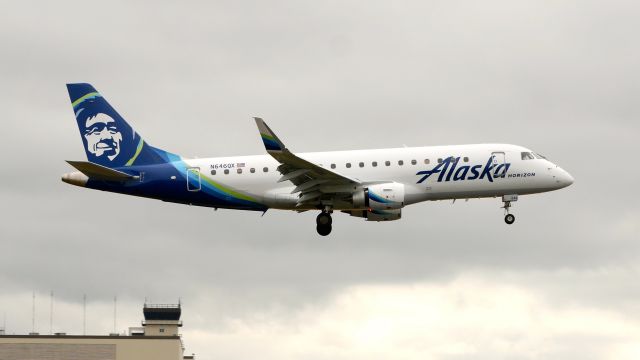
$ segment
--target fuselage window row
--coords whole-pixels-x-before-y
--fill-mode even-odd
[[[378,167],[378,161],[372,161],[371,164],[372,167]],[[358,165],[361,168],[365,168],[365,162],[359,162]],[[417,165],[418,161],[414,159],[411,160],[411,165]],[[243,174],[243,169],[238,167],[237,174]],[[403,166],[405,161],[402,160],[398,160],[398,165]],[[385,166],[391,166],[391,161],[384,161]],[[426,158],[424,160],[424,164],[430,164],[430,159]],[[337,167],[335,163],[330,164],[331,169],[335,169]],[[469,157],[464,156],[463,159],[464,162],[469,162]],[[345,168],[351,168],[351,163],[345,163]],[[250,168],[250,173],[255,173],[257,169],[253,168]],[[211,170],[211,175],[216,175],[218,171],[214,170]],[[439,164],[443,162],[443,158],[438,158],[437,161]],[[262,172],[268,172],[268,167],[264,167]],[[225,169],[223,174],[229,174],[229,170]],[[456,158],[451,157],[451,162],[456,162]]]

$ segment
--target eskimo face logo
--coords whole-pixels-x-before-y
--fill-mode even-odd
[[[114,119],[108,115],[103,113],[99,113],[86,119],[84,135],[88,152],[99,158],[108,158],[111,162],[119,155],[121,149],[122,135],[117,127]]]

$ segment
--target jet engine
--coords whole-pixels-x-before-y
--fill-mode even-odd
[[[399,183],[392,182],[390,183],[385,183],[372,185],[368,186],[361,190],[354,192],[352,198],[354,209],[362,209],[371,212],[374,210],[398,210],[404,207],[404,202],[405,192],[404,185]],[[400,213],[398,212],[397,216],[400,217]]]
[[[392,209],[388,210],[364,210],[344,211],[342,212],[348,213],[352,216],[366,218],[367,221],[388,221],[399,220],[401,217],[401,209]]]

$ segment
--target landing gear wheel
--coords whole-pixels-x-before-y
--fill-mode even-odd
[[[507,225],[508,224],[513,224],[515,221],[515,216],[511,214],[507,214],[504,219]]]
[[[317,216],[316,221],[317,225],[320,226],[326,226],[328,225],[330,227],[332,223],[332,219],[330,214],[326,212],[322,212]]]
[[[322,236],[326,236],[330,234],[332,230],[332,228],[331,224],[327,224],[329,225],[317,225],[317,230],[318,234]]]

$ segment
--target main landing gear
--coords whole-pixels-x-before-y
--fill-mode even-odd
[[[510,225],[514,223],[515,221],[515,216],[512,214],[510,214],[509,210],[511,206],[511,202],[517,201],[518,196],[516,195],[505,195],[501,197],[504,204],[503,208],[505,209],[505,217],[504,219],[506,224]]]
[[[330,234],[332,230],[332,223],[331,210],[325,209],[317,216],[316,220],[317,226],[317,230],[318,234],[322,236],[326,236]]]

